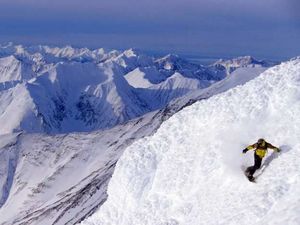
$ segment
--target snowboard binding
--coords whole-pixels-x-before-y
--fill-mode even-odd
[[[255,182],[255,177],[252,176],[254,175],[250,175],[248,170],[247,168],[244,172],[245,176],[247,177],[250,182]]]

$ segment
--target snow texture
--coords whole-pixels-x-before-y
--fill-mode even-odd
[[[300,59],[295,59],[269,69],[253,80],[245,84],[187,107],[164,122],[153,136],[140,139],[126,149],[118,162],[108,188],[108,199],[99,211],[82,223],[84,225],[130,225],[134,224],[153,225],[164,225],[237,224],[241,225],[282,224],[300,224],[300,166],[299,162],[300,154]],[[251,183],[246,179],[241,170],[241,166],[250,166],[253,162],[253,153],[242,154],[241,150],[261,137],[283,150],[279,155],[269,153],[264,162],[267,166],[259,177],[257,183]]]
[[[107,184],[113,172],[115,164],[126,146],[130,145],[134,140],[153,133],[161,123],[161,117],[154,113],[122,125],[116,126],[110,130],[84,133],[76,133],[56,135],[36,134],[27,134],[13,133],[15,134],[0,135],[0,224],[4,225],[31,224],[29,225],[75,224],[94,212],[106,199]]]

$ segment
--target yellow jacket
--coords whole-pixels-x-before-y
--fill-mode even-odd
[[[277,152],[281,151],[276,147],[265,141],[261,142],[263,143],[256,143],[252,145],[250,145],[245,149],[250,150],[254,150],[256,155],[257,155],[261,158],[263,158],[267,153],[267,149],[269,148],[275,150]]]

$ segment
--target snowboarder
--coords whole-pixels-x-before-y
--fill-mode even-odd
[[[280,152],[280,149],[265,141],[264,139],[260,138],[255,144],[251,145],[250,145],[246,148],[243,151],[244,155],[248,150],[254,150],[254,166],[251,166],[246,169],[245,173],[248,178],[250,181],[254,181],[254,179],[253,175],[257,169],[259,169],[261,166],[262,159],[263,159],[267,152],[268,147],[269,148],[272,149],[277,152]]]

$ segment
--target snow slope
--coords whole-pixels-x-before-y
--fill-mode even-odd
[[[156,67],[152,66],[152,67],[141,68],[139,67],[130,72],[125,75],[125,78],[129,84],[135,88],[148,88],[165,80],[167,77],[159,73],[159,72]]]
[[[300,60],[296,59],[272,68],[266,71],[258,77],[242,86],[237,87],[224,93],[196,103],[184,109],[165,122],[153,136],[141,139],[128,147],[118,162],[108,189],[108,199],[99,211],[81,224],[88,225],[125,224],[173,225],[182,224],[186,225],[213,224],[300,224],[300,166],[299,162],[300,154],[300,121],[299,117],[300,109]],[[256,141],[259,137],[263,137],[274,145],[281,147],[282,151],[278,156],[270,154],[264,163],[268,165],[258,180],[258,184],[250,183],[244,176],[240,168],[243,165],[247,166],[252,164],[253,156],[250,152],[245,155],[241,154],[241,150],[247,145]]]
[[[74,224],[91,214],[106,200],[107,185],[114,170],[114,166],[125,148],[135,140],[145,136],[153,134],[163,121],[167,119],[175,113],[185,107],[190,100],[207,98],[215,93],[218,93],[241,83],[248,79],[252,79],[255,73],[244,74],[243,78],[239,79],[234,74],[223,81],[218,81],[219,85],[213,85],[200,92],[174,102],[167,107],[144,115],[125,124],[103,131],[84,133],[74,133],[59,135],[31,134],[22,134],[16,139],[15,135],[0,136],[0,153],[1,157],[0,178],[0,196],[3,205],[0,209],[0,224],[34,224],[38,225],[56,224]],[[182,76],[178,74],[179,79]],[[43,74],[40,79],[44,78]]]
[[[106,199],[107,184],[110,179],[117,161],[126,146],[130,145],[135,140],[153,133],[161,123],[161,117],[157,112],[148,114],[143,117],[104,131],[55,135],[37,134],[23,134],[19,133],[0,135],[0,225],[7,225],[28,224],[33,225],[53,225],[76,224],[96,210]]]
[[[12,55],[11,56],[0,58],[0,83],[6,82],[9,81],[24,80],[28,80],[34,77],[35,75],[32,68],[30,64],[21,61],[17,59]]]
[[[251,80],[255,78],[265,71],[267,69],[264,67],[250,67],[252,68],[246,67],[248,68],[239,68],[234,71],[222,80],[211,85],[206,88],[194,90],[187,93],[183,96],[175,99],[171,101],[166,107],[162,109],[167,118],[175,113],[188,106],[196,102],[201,100],[210,98],[212,96],[226,91],[237,86],[242,85]]]

